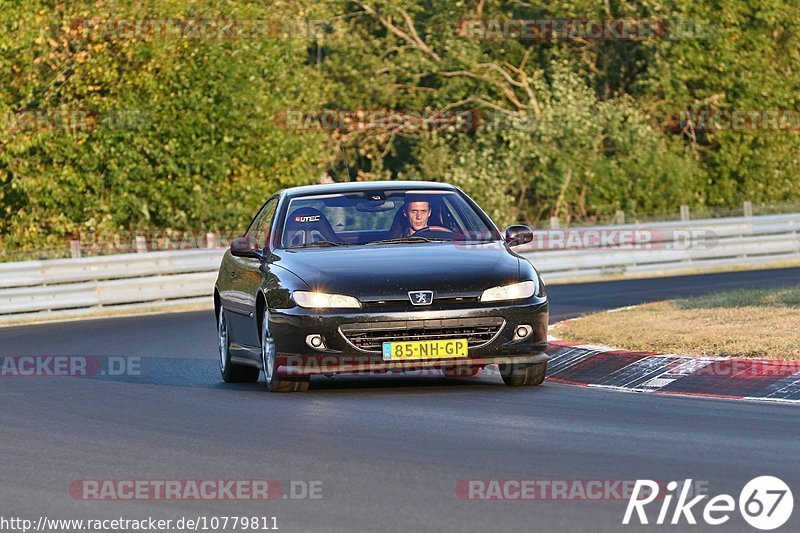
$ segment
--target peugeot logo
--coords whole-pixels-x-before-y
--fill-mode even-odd
[[[433,304],[433,291],[408,291],[409,298],[412,304],[416,306],[429,305]]]

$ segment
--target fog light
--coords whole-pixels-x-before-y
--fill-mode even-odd
[[[321,351],[327,350],[324,339],[321,335],[317,334],[313,334],[306,337],[306,342],[308,346],[316,350]]]
[[[532,332],[532,327],[529,325],[518,325],[515,329],[513,340],[516,341],[524,339],[528,337]]]

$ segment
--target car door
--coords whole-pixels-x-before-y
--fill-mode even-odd
[[[258,347],[260,343],[256,313],[256,297],[266,271],[264,261],[256,258],[231,256],[227,266],[230,278],[227,307],[230,312],[229,320],[231,341],[243,347]],[[245,235],[256,239],[260,249],[269,251],[269,239],[274,220],[279,198],[276,196],[268,200],[253,220]]]

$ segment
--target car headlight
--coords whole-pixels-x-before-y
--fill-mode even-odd
[[[335,294],[329,294],[317,292],[303,291],[293,291],[293,300],[301,307],[314,309],[325,308],[361,308],[361,304],[358,299],[350,296]]]
[[[537,289],[537,282],[533,281],[525,281],[508,285],[495,287],[486,290],[482,293],[480,301],[485,302],[525,299],[529,298],[535,294]]]

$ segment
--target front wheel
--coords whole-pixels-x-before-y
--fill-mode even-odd
[[[258,381],[259,371],[257,367],[246,365],[239,365],[231,362],[229,330],[223,307],[220,305],[218,321],[219,366],[223,381],[227,383],[254,383]]]
[[[536,386],[541,384],[545,379],[547,367],[547,362],[529,364],[499,364],[500,373],[505,384],[509,386]]]
[[[301,376],[289,378],[283,377],[279,377],[277,371],[275,342],[270,335],[268,324],[268,318],[265,313],[261,320],[262,324],[261,331],[261,352],[262,366],[265,376],[267,387],[270,392],[303,392],[308,390],[310,383],[310,376]]]

